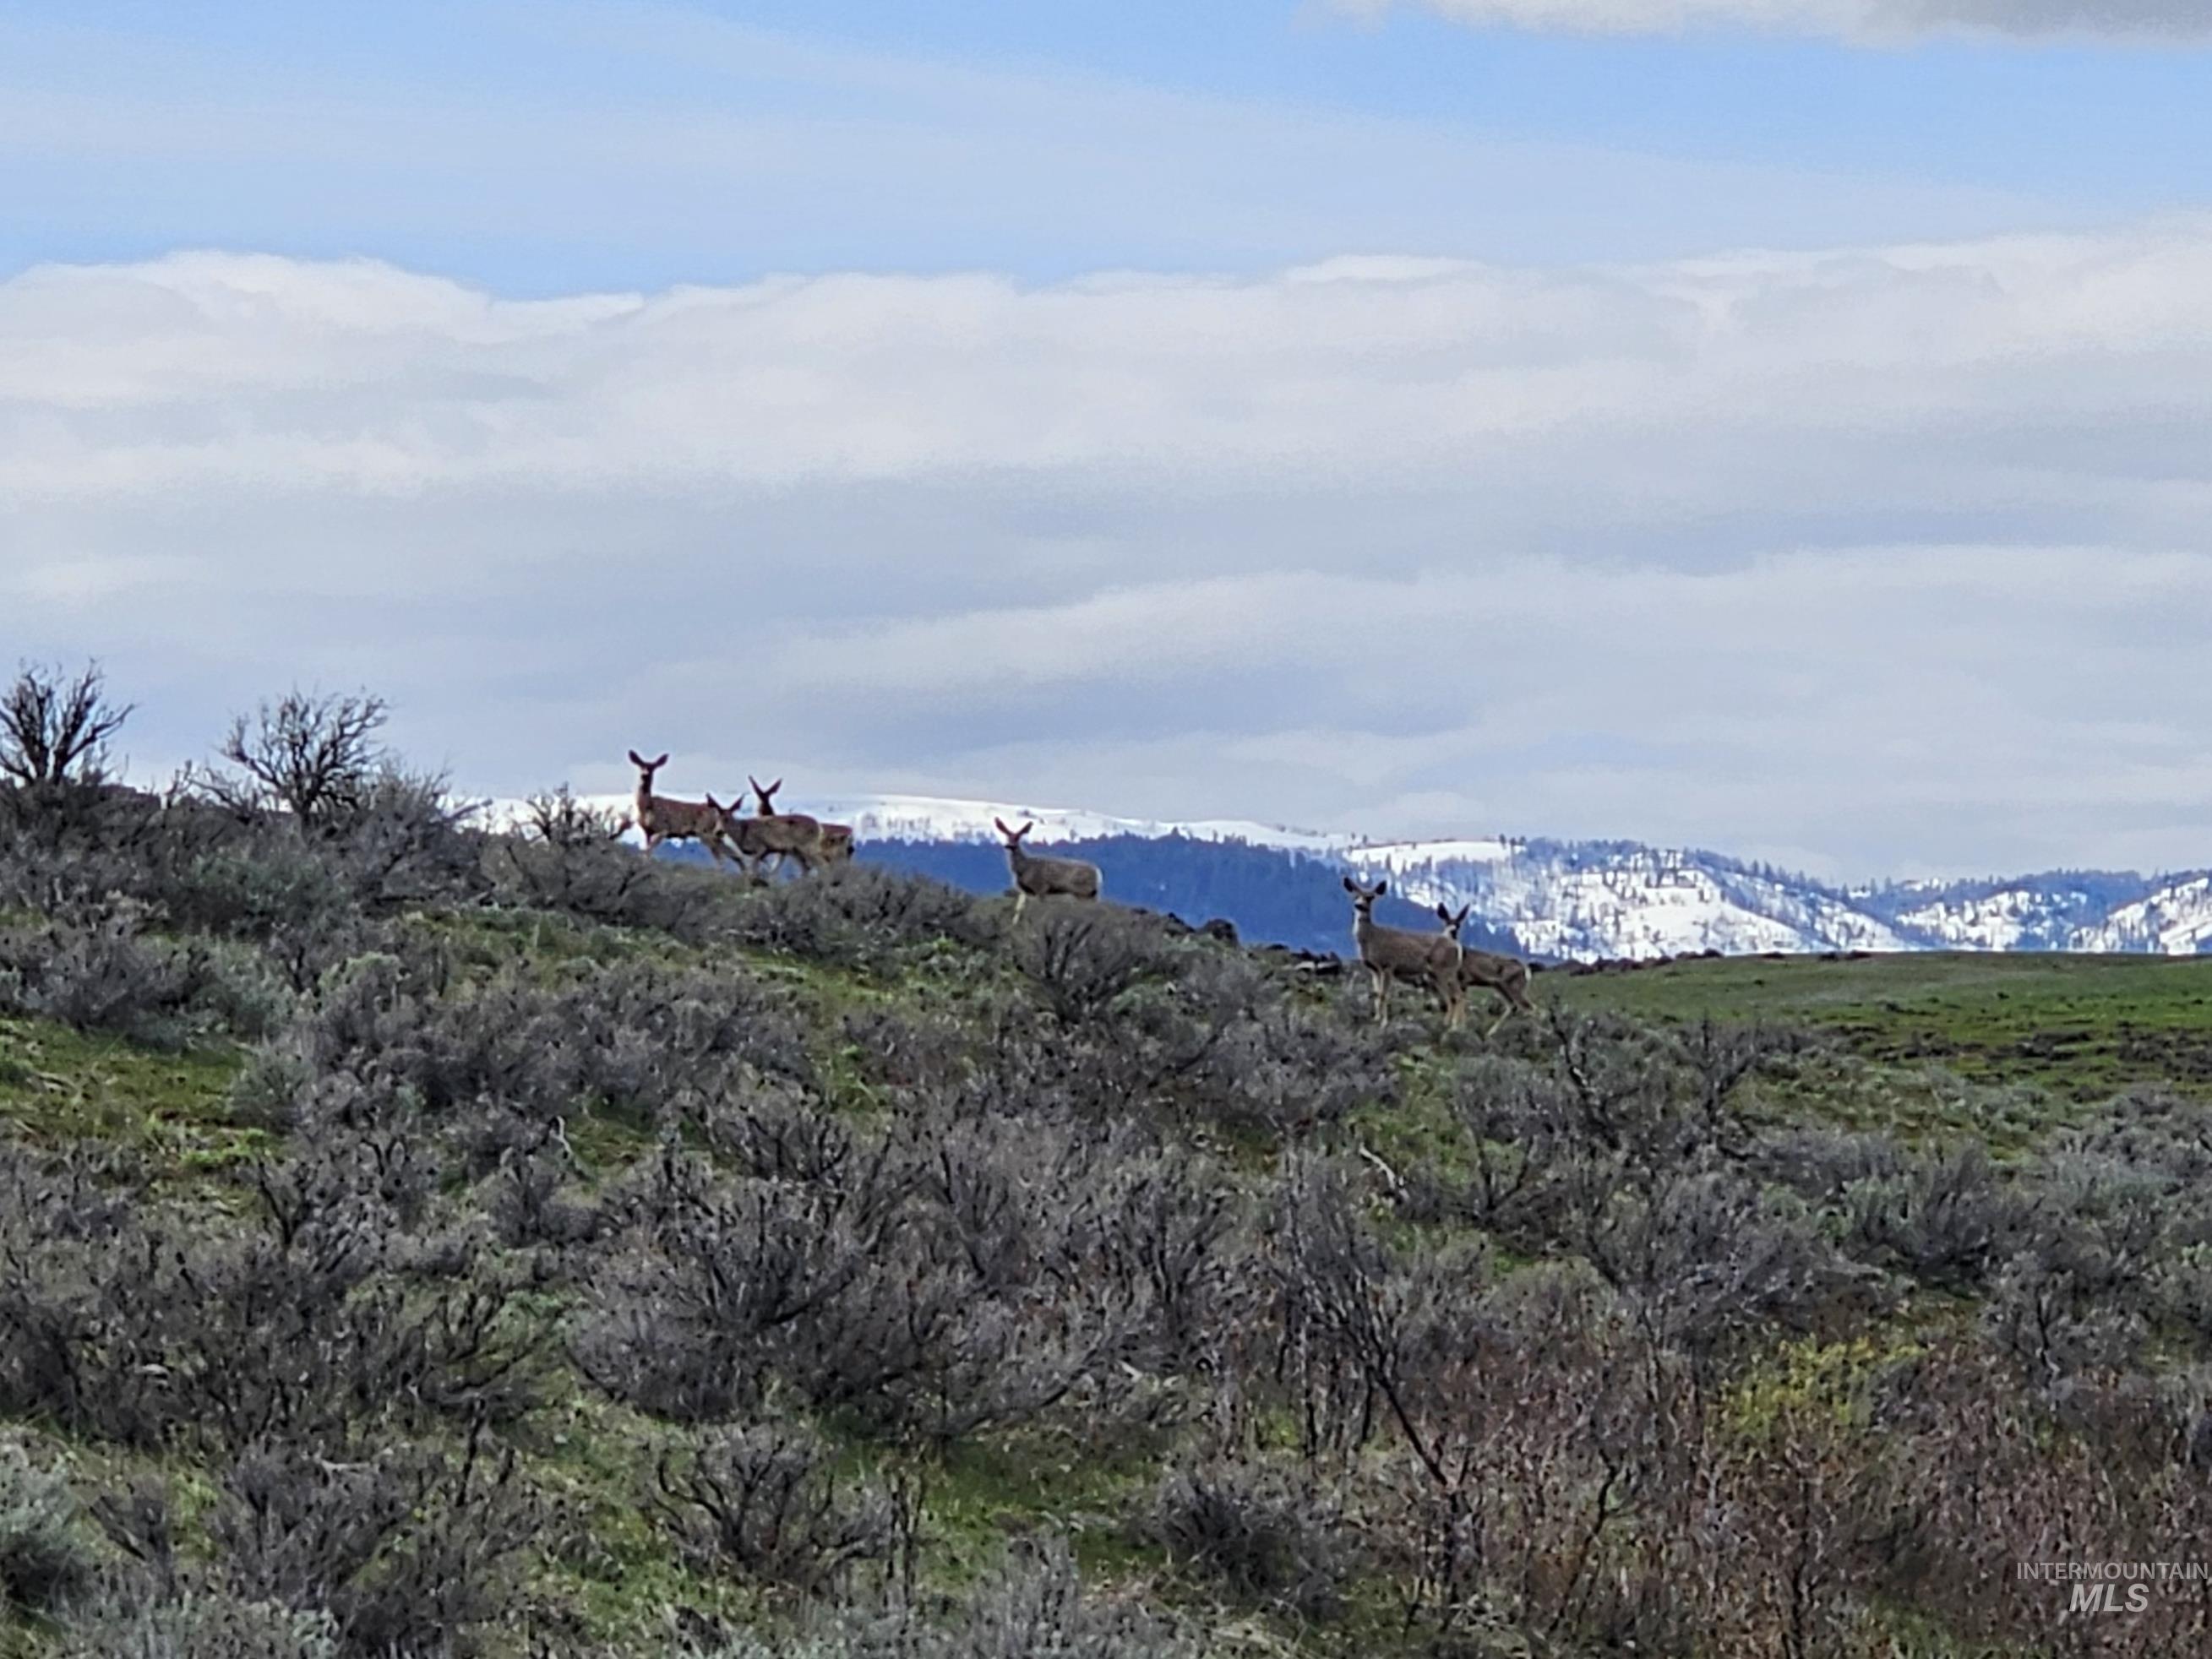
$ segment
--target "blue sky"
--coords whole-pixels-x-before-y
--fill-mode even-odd
[[[289,684],[373,687],[393,700],[398,743],[482,793],[627,787],[626,748],[674,750],[678,789],[787,775],[793,798],[884,790],[1401,835],[1504,832],[1703,844],[1844,878],[2075,866],[2212,866],[2212,17],[2197,0],[1252,0],[1031,5],[111,4],[16,0],[0,22],[0,658],[100,656],[139,707],[131,763],[152,775],[200,755],[231,711]]]
[[[1736,245],[1805,246],[2087,224],[2204,203],[2212,186],[2211,58],[2202,48],[2121,41],[1939,38],[1881,48],[1726,28],[1619,37],[1474,27],[1417,8],[1358,15],[1310,0],[1060,0],[1052,4],[394,4],[347,9],[264,3],[111,4],[27,0],[0,15],[0,264],[140,258],[185,245],[382,258],[518,293],[739,281],[767,270],[992,269],[1043,279],[1104,267],[1251,271],[1356,250],[1523,261],[1661,258]]]

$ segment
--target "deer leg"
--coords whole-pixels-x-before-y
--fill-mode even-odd
[[[1538,1017],[1538,1011],[1527,994],[1527,975],[1525,970],[1516,981],[1502,988],[1510,1003],[1509,1012],[1516,1011],[1534,1019]]]

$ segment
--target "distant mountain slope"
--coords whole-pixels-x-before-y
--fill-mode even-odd
[[[1052,851],[1089,860],[1100,866],[1104,893],[1114,901],[1173,914],[1195,924],[1217,916],[1232,921],[1247,942],[1279,944],[1309,951],[1350,954],[1352,906],[1341,884],[1346,870],[1340,861],[1289,849],[1170,834],[1158,836],[1125,835],[1052,843]],[[860,842],[857,856],[865,862],[931,876],[975,892],[1010,890],[1006,858],[997,846],[971,842],[898,840]],[[1430,933],[1438,927],[1428,900],[1416,904],[1392,893],[1376,906],[1377,921]],[[1511,934],[1471,921],[1462,939],[1471,946],[1510,951],[1521,949]]]
[[[1472,904],[1490,926],[1513,934],[1532,955],[1559,957],[1652,957],[1717,950],[1727,954],[1838,949],[1905,950],[1919,944],[1808,878],[1762,870],[1708,853],[1665,851],[1630,844],[1533,842],[1411,843],[1348,848],[1341,856],[1358,868],[1397,873],[1412,897]]]
[[[1632,842],[1574,842],[1498,837],[1389,842],[1235,820],[1164,823],[1076,809],[912,796],[790,800],[790,805],[855,826],[863,860],[933,875],[975,891],[1006,891],[1009,880],[992,820],[1036,821],[1032,845],[1073,852],[1101,864],[1109,896],[1199,921],[1223,915],[1251,940],[1349,952],[1350,909],[1340,882],[1347,871],[1390,879],[1395,890],[1377,915],[1395,925],[1429,927],[1435,902],[1475,907],[1468,941],[1550,959],[1645,958],[1701,952],[1957,950],[2212,953],[2212,872],[2188,872],[2148,878],[2131,872],[2063,871],[2013,878],[1887,883],[1847,889],[1705,850],[1658,848]],[[627,797],[599,797],[596,802],[621,809]]]

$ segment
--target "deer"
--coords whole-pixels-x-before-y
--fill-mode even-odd
[[[1460,946],[1459,975],[1462,987],[1494,990],[1504,1006],[1484,1034],[1486,1040],[1516,1012],[1535,1017],[1537,1010],[1527,994],[1530,974],[1526,963],[1511,957],[1468,947],[1460,941],[1461,932],[1472,912],[1472,905],[1464,905],[1455,913],[1440,902],[1435,911],[1444,928],[1444,935]]]
[[[757,811],[743,833],[762,850],[755,855],[756,866],[762,856],[775,855],[780,870],[788,859],[797,858],[804,872],[812,872],[823,860],[824,827],[815,818],[806,814],[775,812],[772,798],[783,784],[781,777],[765,787],[749,774],[747,779],[757,798]]]
[[[722,829],[726,811],[709,794],[703,801],[693,802],[655,794],[653,791],[653,775],[668,763],[667,753],[648,762],[633,749],[628,756],[639,770],[633,805],[634,823],[645,837],[645,849],[648,857],[663,841],[688,839],[701,842],[718,866],[723,861]]]
[[[758,817],[741,813],[742,793],[732,805],[720,807],[720,838],[750,880],[762,880],[759,865],[775,848],[769,845],[770,830]]]
[[[1036,827],[1033,818],[1016,830],[994,816],[994,823],[1004,838],[1018,896],[1013,919],[1018,923],[1028,898],[1060,895],[1086,901],[1097,900],[1102,879],[1097,866],[1080,860],[1032,854],[1022,846],[1023,839]]]
[[[1368,889],[1346,875],[1342,884],[1352,896],[1355,914],[1353,932],[1361,961],[1370,973],[1377,1024],[1387,1024],[1389,986],[1394,979],[1427,984],[1439,995],[1449,1024],[1457,1025],[1463,1006],[1463,986],[1461,975],[1462,947],[1454,937],[1421,934],[1376,923],[1371,914],[1375,902],[1388,892],[1387,879]]]
[[[854,831],[851,825],[821,821],[818,855],[822,863],[829,866],[849,862],[854,854]],[[754,787],[757,799],[757,817],[779,816],[796,818],[805,815],[777,815],[774,813],[772,798],[782,785],[782,779],[763,789],[754,781]]]

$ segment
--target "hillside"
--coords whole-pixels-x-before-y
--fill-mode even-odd
[[[1139,906],[1195,923],[1218,917],[1231,921],[1249,941],[1333,955],[1351,951],[1351,908],[1341,882],[1346,867],[1339,861],[1236,842],[1122,835],[1056,842],[1055,850],[1094,862],[1101,869],[1105,890],[1120,903]],[[1008,889],[1006,860],[997,846],[952,841],[878,841],[860,842],[855,856],[865,865],[933,878],[981,896]],[[1392,892],[1377,902],[1376,918],[1382,925],[1433,931],[1433,902],[1419,904]],[[1509,933],[1472,921],[1462,934],[1471,946],[1512,951],[1519,946]]]
[[[1542,1020],[1449,1030],[1413,996],[1378,1030],[1358,976],[1172,933],[1155,920],[1055,902],[1010,926],[1007,902],[867,866],[769,887],[634,852],[573,807],[514,836],[481,836],[397,775],[309,819],[190,795],[0,795],[0,1656],[854,1656],[2044,1654],[2076,1651],[2063,1587],[2020,1579],[2020,1561],[2176,1559],[2212,1534],[2212,963],[2039,956],[1728,960],[1536,976]],[[2212,1586],[2191,1583],[2096,1630],[2100,1654],[2205,1651]]]

